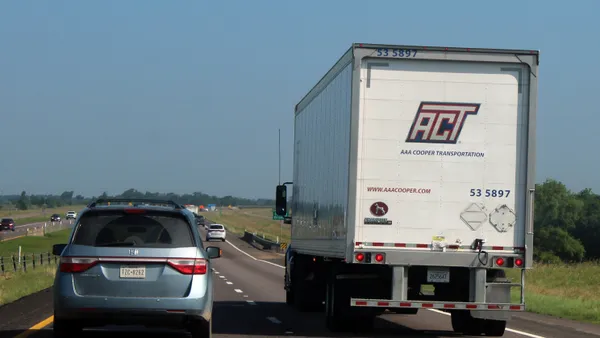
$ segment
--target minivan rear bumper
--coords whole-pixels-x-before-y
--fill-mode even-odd
[[[148,327],[157,327],[164,328],[185,329],[189,328],[191,323],[203,322],[207,322],[211,316],[205,316],[205,312],[201,310],[187,310],[184,312],[177,312],[153,309],[139,310],[133,310],[118,308],[102,308],[100,309],[86,308],[77,310],[71,309],[60,311],[55,310],[55,318],[59,320],[65,320],[75,323],[81,327],[96,327],[110,325],[124,325],[131,326],[140,325]]]

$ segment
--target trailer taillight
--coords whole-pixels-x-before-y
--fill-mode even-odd
[[[505,262],[505,260],[501,257],[500,257],[496,259],[496,265],[501,266],[503,266]]]
[[[357,253],[355,257],[357,261],[361,262],[363,261],[365,257],[363,253]]]
[[[384,256],[381,254],[376,254],[375,256],[375,260],[378,262],[382,262],[384,260]]]
[[[516,263],[514,264],[518,267],[521,267],[523,264],[523,260],[520,258],[516,258],[514,262]]]

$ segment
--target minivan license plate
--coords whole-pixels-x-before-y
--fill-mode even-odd
[[[142,279],[146,278],[146,270],[145,266],[121,266],[120,269],[120,278],[135,279]]]

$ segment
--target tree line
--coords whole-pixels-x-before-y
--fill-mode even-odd
[[[26,210],[34,208],[49,209],[72,205],[82,205],[87,204],[99,198],[146,198],[172,200],[181,204],[189,204],[200,205],[215,204],[219,206],[238,206],[247,205],[266,206],[270,207],[274,205],[274,200],[266,199],[252,199],[230,196],[220,197],[199,192],[195,192],[190,194],[183,194],[151,192],[141,192],[135,189],[129,189],[120,194],[110,196],[105,192],[99,196],[85,197],[82,195],[74,195],[74,191],[66,191],[59,195],[42,195],[28,194],[25,190],[19,195],[8,195],[0,196],[0,209],[13,209]]]

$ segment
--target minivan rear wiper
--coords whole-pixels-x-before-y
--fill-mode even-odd
[[[126,246],[136,246],[136,243],[134,242],[111,242],[109,243],[103,243],[99,245],[95,245],[97,246],[102,247],[107,247]]]

